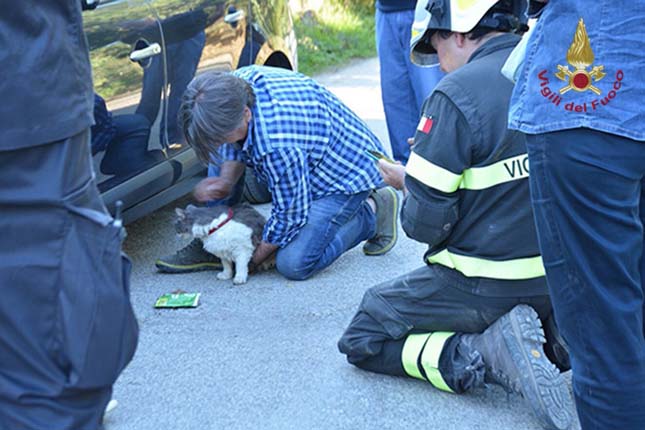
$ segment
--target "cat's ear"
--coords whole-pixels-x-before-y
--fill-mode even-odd
[[[186,216],[184,210],[180,208],[176,208],[175,210],[176,214],[177,215],[179,219],[184,219]]]

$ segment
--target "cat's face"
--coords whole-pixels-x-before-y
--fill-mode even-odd
[[[192,205],[188,205],[186,209],[176,208],[175,210],[176,216],[174,222],[175,231],[183,238],[188,239],[192,236],[192,229],[194,225],[206,225],[229,209],[225,206],[205,207],[196,207]]]
[[[176,208],[175,211],[174,227],[177,234],[184,239],[189,239],[192,233],[192,228],[194,220],[191,214],[191,206],[190,204],[186,210],[180,208]]]

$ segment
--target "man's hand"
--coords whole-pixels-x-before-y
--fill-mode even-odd
[[[258,246],[255,251],[251,260],[250,267],[254,269],[260,265],[277,251],[278,247],[277,245],[271,244],[267,242],[262,241]]]
[[[248,269],[248,274],[252,274],[260,272],[272,270],[276,267],[276,254],[275,252],[266,259],[261,263],[256,265],[252,260],[249,262]]]
[[[378,160],[378,166],[379,172],[386,183],[391,186],[398,190],[404,190],[405,167],[398,161],[396,165],[389,162],[382,160]]]
[[[230,194],[234,184],[222,177],[207,177],[199,182],[195,187],[193,194],[196,200],[203,202],[218,199],[222,199],[228,197]]]
[[[193,192],[195,199],[201,202],[225,198],[229,196],[233,188],[244,172],[245,168],[244,163],[236,161],[225,161],[220,168],[220,175],[216,177],[208,177],[199,182],[196,186]]]

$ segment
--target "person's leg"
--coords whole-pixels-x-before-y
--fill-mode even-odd
[[[530,185],[541,250],[546,270],[556,318],[561,333],[569,345],[578,415],[584,429],[619,428],[633,430],[645,428],[645,410],[642,406],[645,395],[645,340],[643,334],[643,219],[642,208],[643,178],[645,174],[645,146],[640,142],[586,129],[578,129],[527,137],[531,168]]]
[[[430,333],[440,332],[459,333],[480,333],[517,305],[523,303],[531,304],[544,319],[550,312],[549,297],[539,296],[530,298],[510,297],[488,297],[471,294],[455,287],[455,282],[461,282],[445,275],[445,269],[435,266],[424,266],[403,276],[368,289],[365,294],[357,312],[339,343],[339,350],[346,355],[349,362],[366,370],[400,376],[406,375],[418,377],[407,372],[403,358],[404,347],[411,335],[422,335],[425,341]],[[471,363],[465,362],[469,354],[467,349],[457,350],[458,342],[446,348],[442,358],[443,370],[442,374],[454,391],[463,392],[469,385],[465,382],[476,375],[468,375],[462,370]],[[473,281],[463,280],[464,284]],[[409,344],[415,343],[411,338]]]
[[[376,30],[377,50],[379,55],[382,98],[386,119],[387,128],[394,159],[406,164],[410,150],[407,139],[413,137],[420,118],[421,106],[443,75],[438,67],[420,67],[412,64],[409,54],[410,52],[409,43],[411,35],[411,27],[414,20],[414,12],[409,10],[389,13],[376,12]]]
[[[188,85],[194,76],[205,44],[205,33],[203,30],[191,38],[176,44],[177,45],[172,51],[173,55],[169,62],[169,68],[171,72],[169,78],[170,91],[168,97],[168,122],[163,115],[161,124],[162,130],[167,126],[169,144],[181,144],[184,140],[182,131],[180,129],[177,118],[182,97]]]
[[[425,100],[430,96],[432,92],[444,75],[438,66],[428,67],[423,67],[417,66],[410,62],[408,66],[410,77],[418,105],[418,114],[415,126],[410,137],[413,137],[420,119],[421,108]]]
[[[162,55],[152,57],[150,65],[144,69],[142,84],[142,90],[140,100],[135,113],[145,116],[149,123],[153,125],[159,112],[161,101],[161,93],[163,89],[164,75]]]
[[[366,201],[370,192],[367,191],[353,195],[335,194],[313,201],[309,209],[307,223],[293,240],[283,248],[278,250],[276,257],[276,267],[279,273],[290,279],[299,280],[307,279],[327,267],[341,255],[361,242],[374,236],[376,229],[376,216]]]
[[[101,163],[101,171],[105,174],[113,174],[119,176],[131,175],[141,171],[150,166],[164,159],[163,153],[158,150],[152,151],[148,151],[148,142],[150,134],[150,124],[144,115],[136,114],[126,114],[124,115],[114,115],[113,120],[116,130],[116,134],[114,138],[108,145]]]
[[[418,123],[422,106],[424,102],[430,95],[440,80],[443,78],[444,74],[440,69],[438,65],[431,67],[421,67],[413,64],[410,58],[410,53],[409,42],[411,38],[411,30],[414,19],[414,11],[406,11],[401,14],[399,25],[399,34],[401,38],[401,45],[406,47],[404,58],[406,65],[411,86],[416,102],[416,110],[415,127]],[[413,128],[409,137],[413,137],[416,128]]]
[[[376,40],[380,66],[380,79],[383,105],[392,153],[395,160],[406,163],[409,153],[408,138],[413,136],[419,119],[419,110],[408,72],[406,57],[409,53],[409,37],[405,43],[402,42],[403,36],[398,33],[402,30],[399,24],[402,12],[383,13],[376,10]],[[405,31],[410,32],[409,28]]]
[[[407,274],[368,289],[365,294],[356,314],[338,343],[339,350],[346,355],[349,362],[366,370],[398,376],[426,377],[406,372],[404,347],[408,342],[408,350],[417,334],[427,337],[432,332],[448,332],[452,335],[456,332],[477,333],[483,331],[489,324],[509,310],[516,303],[514,299],[503,303],[485,298],[478,304],[480,298],[464,293],[459,289],[450,286],[451,282],[442,277],[436,266],[424,266]],[[483,379],[483,370],[473,370],[472,377],[479,372]],[[417,356],[412,358],[415,363],[420,351],[416,351]],[[485,303],[486,312],[480,311]],[[463,363],[463,368],[471,363]]]
[[[461,393],[483,385],[485,381],[502,385],[506,390],[520,393],[526,398],[540,420],[550,428],[567,428],[571,421],[571,405],[564,382],[554,365],[549,362],[542,351],[544,336],[536,309],[545,317],[551,309],[547,295],[528,298],[510,297],[487,297],[471,294],[457,287],[456,283],[467,285],[478,281],[446,276],[446,269],[435,266],[427,266],[370,289],[366,293],[358,311],[338,344],[350,363],[367,370],[399,376],[408,376],[427,381],[436,388],[453,393]]]
[[[112,385],[125,365],[130,361],[136,347],[138,327],[129,300],[129,262],[121,253],[120,229],[114,226],[102,202],[91,171],[88,130],[68,139],[31,148],[2,152],[0,159],[0,226],[5,232],[0,242],[0,285],[4,286],[0,303],[0,323],[4,329],[0,331],[0,428],[15,429],[98,429],[111,393]]]
[[[641,190],[640,213],[640,217],[641,223],[645,231],[645,175],[641,183]],[[643,252],[641,258],[641,267],[640,271],[641,279],[641,289],[644,298],[645,296],[645,232],[643,235]],[[643,329],[643,335],[645,338],[645,300],[643,300],[643,311],[642,315]]]

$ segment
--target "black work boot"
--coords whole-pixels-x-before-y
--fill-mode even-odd
[[[169,273],[184,273],[207,270],[222,270],[222,265],[221,260],[203,249],[203,242],[199,239],[193,239],[187,246],[181,249],[174,254],[156,260],[155,264],[160,272]]]
[[[376,216],[377,220],[375,236],[367,241],[363,247],[363,252],[367,255],[382,255],[389,251],[396,244],[398,237],[398,220],[399,196],[393,187],[388,186],[372,191],[369,197],[374,200],[376,208]]]
[[[486,368],[485,381],[500,385],[508,392],[519,393],[526,399],[545,428],[563,430],[569,428],[572,422],[573,403],[563,378],[558,369],[547,358],[543,350],[545,338],[537,313],[529,305],[519,305],[500,318],[480,335],[463,335],[462,342],[468,343],[481,354]]]

